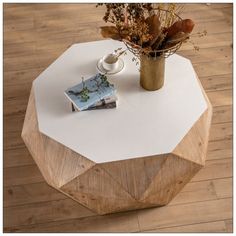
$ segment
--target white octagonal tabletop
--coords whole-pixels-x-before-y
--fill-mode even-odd
[[[36,79],[33,84],[39,128],[42,133],[93,161],[99,163],[156,155],[172,152],[202,114],[207,108],[207,104],[201,90],[194,70],[190,61],[187,59],[175,54],[167,58],[165,72],[165,84],[160,90],[151,92],[147,91],[140,87],[139,82],[139,72],[137,66],[132,61],[133,55],[129,53],[121,58],[124,60],[125,65],[124,69],[116,75],[108,76],[109,81],[114,84],[117,91],[118,103],[117,108],[113,109],[108,109],[77,112],[71,112],[71,107],[70,103],[63,93],[66,89],[81,82],[81,76],[88,78],[96,73],[96,64],[99,59],[106,54],[112,52],[119,47],[126,48],[124,44],[120,42],[112,40],[104,40],[94,42],[74,44],[67,50]]]

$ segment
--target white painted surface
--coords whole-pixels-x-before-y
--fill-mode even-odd
[[[125,67],[120,73],[108,77],[111,82],[114,83],[117,90],[118,102],[118,107],[115,109],[88,111],[78,112],[72,114],[70,104],[64,94],[64,90],[80,82],[82,76],[88,77],[96,73],[96,64],[99,58],[108,53],[112,52],[119,47],[126,47],[120,42],[109,40],[104,40],[95,42],[76,44],[71,47],[64,53],[37,78],[33,83],[36,101],[36,106],[40,131],[46,135],[88,158],[98,163],[127,159],[131,158],[149,156],[171,152],[183,138],[206,109],[207,105],[200,88],[190,61],[178,55],[174,55],[168,58],[166,62],[165,81],[164,87],[158,91],[150,92],[141,88],[139,84],[139,73],[135,63],[132,62],[132,53],[122,57],[125,63]]]

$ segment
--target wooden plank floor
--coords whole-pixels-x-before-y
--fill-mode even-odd
[[[204,38],[193,38],[193,41],[201,48],[199,52],[192,51],[192,44],[185,44],[179,53],[192,60],[195,69],[212,103],[214,111],[206,165],[184,188],[173,200],[168,206],[103,216],[99,216],[48,186],[43,178],[25,146],[20,136],[32,81],[63,52],[73,43],[97,40],[103,39],[99,33],[99,26],[103,25],[102,17],[104,12],[102,8],[95,8],[95,4],[4,4],[4,232],[11,232],[232,232],[232,86],[232,4],[185,4],[183,16],[193,18],[196,24],[195,32],[206,29],[208,33]]]

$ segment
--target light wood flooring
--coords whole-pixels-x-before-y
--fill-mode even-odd
[[[47,185],[30,155],[20,136],[32,81],[73,43],[98,40],[102,39],[99,33],[99,26],[104,25],[102,18],[104,12],[103,8],[95,8],[94,4],[9,4],[4,4],[4,232],[11,232],[232,232],[232,120],[232,8],[232,4],[187,4],[184,8],[183,17],[191,17],[196,23],[195,32],[207,30],[207,35],[203,38],[194,37],[192,41],[201,48],[199,52],[194,51],[191,44],[185,44],[178,53],[191,60],[213,106],[213,117],[206,165],[184,188],[173,200],[169,205],[164,207],[133,211],[105,216],[99,216]]]

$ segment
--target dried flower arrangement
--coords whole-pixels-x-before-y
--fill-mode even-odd
[[[106,11],[103,19],[106,23],[110,23],[114,25],[101,27],[101,33],[104,38],[110,38],[124,42],[128,50],[132,52],[134,56],[132,60],[138,65],[140,62],[140,84],[144,89],[153,91],[161,88],[164,84],[165,58],[175,53],[181,46],[183,42],[189,42],[193,44],[195,51],[200,49],[190,40],[190,35],[194,27],[194,22],[190,19],[183,19],[179,16],[182,10],[183,5],[178,5],[173,3],[167,4],[141,3],[103,3],[95,5],[97,6],[105,5]],[[207,34],[205,30],[203,33],[197,33],[197,36],[201,37]]]
[[[153,57],[160,56],[167,56],[176,52],[183,42],[189,39],[190,34],[192,31],[195,23],[190,19],[181,19],[178,15],[181,9],[181,7],[174,4],[163,4],[141,3],[107,3],[103,4],[101,3],[96,6],[105,5],[106,11],[103,18],[105,22],[114,24],[114,26],[105,26],[101,27],[101,33],[103,37],[123,41],[131,52],[138,56],[142,53]]]

